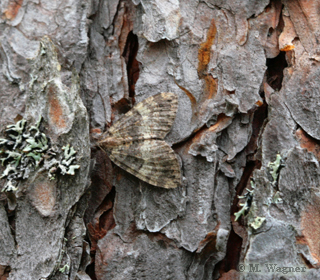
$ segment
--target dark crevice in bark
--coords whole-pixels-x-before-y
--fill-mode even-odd
[[[266,72],[267,76],[267,83],[275,90],[280,90],[282,86],[282,82],[284,74],[283,73],[284,67],[285,69],[288,65],[286,59],[286,52],[281,51],[277,57],[271,59],[267,59],[267,63],[266,64],[268,68]]]
[[[0,271],[1,275],[0,273],[0,280],[4,280],[8,279],[11,271],[11,267],[9,266],[1,266],[0,264],[0,269],[2,269],[2,271]]]
[[[101,213],[97,224],[89,223],[87,227],[90,237],[86,240],[90,245],[90,254],[92,259],[92,263],[86,267],[86,273],[92,278],[90,279],[96,280],[95,271],[95,259],[97,246],[97,242],[105,236],[107,232],[115,227],[115,221],[113,215],[113,209],[114,201],[116,193],[114,186],[109,193],[108,193],[103,201],[97,209],[95,213]]]
[[[16,233],[15,226],[16,212],[15,210],[13,211],[8,210],[8,219],[10,227],[11,232],[15,242],[15,244],[17,244],[16,240],[15,231]]]
[[[240,210],[238,204],[239,202],[238,195],[240,195],[244,192],[245,188],[251,189],[249,181],[252,176],[253,170],[261,168],[259,145],[260,137],[265,126],[268,115],[268,107],[265,101],[254,113],[252,124],[252,134],[249,142],[244,152],[247,154],[247,163],[245,167],[241,178],[236,188],[236,195],[234,198],[233,203],[231,207],[231,212],[232,220],[234,220],[234,213]],[[243,241],[243,237],[238,234],[239,230],[242,227],[241,224],[237,225],[238,229],[235,228],[236,222],[233,222],[232,228],[230,234],[227,244],[227,249],[225,258],[217,265],[215,269],[214,274],[218,271],[220,275],[227,272],[231,270],[237,270],[238,265],[240,261],[242,249]],[[243,232],[246,232],[246,229],[243,229]],[[241,223],[241,219],[237,221]]]
[[[16,217],[16,209],[12,210],[9,209],[8,200],[11,200],[11,202],[14,198],[14,203],[16,203],[15,200],[16,199],[13,193],[9,192],[6,194],[2,193],[0,196],[0,202],[1,204],[3,199],[4,201],[4,208],[7,214],[8,221],[10,229],[11,234],[16,245],[17,245],[16,238],[16,223],[15,225]],[[1,280],[1,276],[0,279]]]
[[[252,132],[251,137],[246,148],[247,154],[247,160],[255,161],[256,160],[260,161],[261,159],[261,152],[259,149],[260,143],[259,143],[261,139],[260,139],[267,122],[268,118],[268,106],[266,102],[264,102],[263,105],[258,108],[254,113],[252,125]]]
[[[242,239],[238,234],[237,235],[233,229],[231,229],[227,245],[227,250],[225,258],[217,265],[213,274],[214,276],[216,273],[216,271],[219,271],[220,276],[221,276],[225,273],[231,270],[237,270],[241,254]]]
[[[94,213],[97,212],[98,207],[103,203],[102,201],[110,194],[113,188],[112,184],[113,180],[112,164],[110,159],[106,156],[104,151],[98,146],[94,145],[91,149],[91,158],[95,159],[90,171],[90,175],[91,185],[89,190],[91,194],[86,211],[84,215],[84,221],[86,225],[91,222],[92,222]]]
[[[110,229],[114,228],[115,224],[113,216],[113,208],[116,191],[112,184],[113,179],[112,164],[110,160],[105,156],[103,151],[96,146],[91,149],[91,158],[95,158],[95,163],[91,171],[90,177],[91,179],[91,186],[90,188],[91,196],[89,200],[87,209],[84,216],[84,220],[87,230],[87,238],[85,239],[90,245],[90,254],[92,261],[86,268],[86,272],[90,277],[91,279],[96,280],[95,271],[95,258],[97,246],[97,242],[105,236]],[[96,205],[98,201],[99,205]]]
[[[247,157],[247,163],[239,183],[236,188],[236,196],[234,197],[233,204],[231,208],[231,216],[233,216],[235,212],[239,211],[238,203],[239,203],[238,195],[240,195],[244,192],[245,188],[251,188],[249,182],[254,170],[261,168],[261,152],[259,149],[259,144],[260,138],[268,118],[268,107],[265,101],[254,113],[254,116],[252,124],[252,135],[246,149]],[[225,258],[217,265],[215,271],[219,271],[220,275],[231,270],[237,270],[238,265],[241,260],[241,254],[243,247],[244,238],[246,238],[246,229],[241,230],[241,220],[240,218],[238,227],[235,221],[233,223],[227,245],[227,250]],[[286,52],[280,52],[278,56],[271,59],[267,59],[266,65],[268,67],[266,72],[267,82],[274,90],[280,90],[282,86],[283,75],[283,71],[288,65],[286,59]],[[244,235],[239,236],[238,232],[242,232]],[[260,94],[264,98],[264,91]]]
[[[282,86],[283,76],[284,78],[284,74],[283,72],[284,68],[288,67],[287,59],[285,51],[280,51],[280,52],[276,57],[272,58],[267,58],[266,63],[267,69],[266,73],[267,83],[275,90],[280,90]],[[284,26],[284,20],[283,22],[282,12],[283,6],[280,0],[272,0],[269,5],[280,8],[281,6],[281,11],[279,17],[279,21],[277,26],[275,29],[271,27],[269,29],[268,36],[270,36],[275,32],[277,32],[278,36],[280,35],[283,30]]]
[[[247,163],[241,178],[236,188],[236,194],[241,195],[246,187],[250,187],[249,180],[252,175],[253,171],[261,167],[261,157],[259,149],[259,145],[260,137],[265,126],[268,115],[268,106],[264,101],[263,105],[258,108],[254,113],[252,124],[252,132],[250,140],[246,148],[247,159]],[[237,196],[234,199],[233,204],[231,210],[231,215],[239,210],[237,205],[239,200]]]
[[[310,262],[303,254],[299,253],[299,257],[300,256],[302,260],[309,269],[315,268],[317,268],[310,263]]]
[[[115,187],[113,187],[104,200],[101,205],[104,206],[101,208],[104,208],[105,205],[111,204],[112,206],[111,208],[107,210],[100,216],[99,221],[100,227],[104,229],[106,231],[104,235],[110,230],[114,228],[116,224],[115,225],[115,221],[113,215],[110,215],[111,212],[113,212],[114,200],[115,200],[116,192]],[[99,211],[100,209],[101,207],[99,207]]]
[[[215,271],[219,271],[220,275],[232,269],[236,270],[240,260],[242,245],[242,237],[239,236],[232,227],[227,244],[227,249],[225,258],[216,266]],[[258,165],[256,161],[249,161],[246,166],[243,173],[239,183],[236,188],[236,195],[233,201],[233,205],[231,207],[231,215],[233,216],[235,212],[239,211],[238,204],[238,199],[237,195],[241,195],[241,194],[246,187],[248,187],[248,183],[253,171]]]
[[[95,275],[95,263],[93,262],[87,266],[86,271],[86,272],[92,280],[97,280],[96,276]]]
[[[238,203],[239,201],[238,195],[240,195],[244,192],[245,188],[251,189],[249,182],[249,180],[251,177],[254,170],[260,167],[260,161],[248,161],[243,173],[239,183],[236,188],[236,195],[233,201],[233,204],[231,208],[231,215],[233,216],[235,212],[237,212],[239,209]]]
[[[192,141],[193,138],[198,134],[200,134],[205,131],[209,129],[208,125],[208,122],[201,125],[203,126],[200,127],[196,127],[190,135],[179,142],[172,144],[172,148],[173,150],[177,150],[183,147],[185,147],[186,144],[188,148],[191,145]],[[219,119],[225,118],[227,116],[223,113],[222,113],[217,116],[217,121],[218,123]],[[214,125],[215,124],[210,124],[210,126]]]
[[[172,144],[171,148],[176,151],[177,151],[184,148],[185,147],[189,147],[191,145],[192,141],[192,140],[197,132],[201,130],[202,131],[206,129],[207,127],[205,123],[200,129],[196,132],[191,133],[190,136],[187,137],[181,141],[176,143]]]
[[[138,38],[131,30],[128,35],[125,47],[122,55],[125,59],[125,60],[127,67],[128,86],[129,88],[129,96],[133,99],[132,102],[134,105],[135,87],[136,81],[138,80],[139,76],[139,63],[136,59],[136,57],[138,50],[139,46],[138,42]]]
[[[115,113],[116,111],[118,115],[121,115],[127,113],[131,108],[132,110],[133,103],[134,105],[134,101],[133,99],[131,103],[131,101],[125,98],[121,98],[119,101],[113,104],[113,110]]]

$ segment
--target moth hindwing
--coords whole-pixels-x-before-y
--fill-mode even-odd
[[[167,188],[175,188],[181,184],[181,179],[180,166],[176,155],[169,145],[163,140],[170,130],[174,121],[178,104],[178,96],[172,93],[161,93],[150,97],[135,106],[117,121],[102,138],[99,145],[106,150],[111,160],[120,167],[144,181],[155,186]]]

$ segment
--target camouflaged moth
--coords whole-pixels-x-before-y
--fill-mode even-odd
[[[178,105],[178,98],[176,94],[170,93],[161,93],[150,97],[139,103],[112,125],[99,142],[99,146],[106,151],[112,161],[118,166],[142,180],[152,185],[165,188],[174,188],[181,185],[181,179],[180,166],[176,155],[169,145],[163,140],[170,130],[175,118]]]

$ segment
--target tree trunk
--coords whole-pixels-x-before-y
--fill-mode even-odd
[[[319,1],[285,0],[202,1],[182,0],[81,0],[59,1],[2,0],[0,4],[1,96],[2,185],[3,191],[0,195],[0,279],[17,280],[52,279],[102,280],[119,279],[284,279],[319,279],[320,198],[318,188],[320,184],[320,102],[319,63],[320,5]],[[159,92],[171,92],[178,96],[177,113],[171,130],[164,139],[174,151],[164,144],[173,160],[178,159],[182,180],[178,187],[170,189],[154,186],[140,174],[127,170],[136,163],[125,160],[121,166],[99,146],[118,119],[136,105]],[[156,127],[146,113],[136,127],[143,139],[117,139],[136,146],[139,153],[146,138],[143,123]],[[41,151],[33,146],[40,138],[49,141]],[[151,110],[161,108],[162,104],[145,101],[144,106]],[[165,112],[168,118],[176,113],[171,107]],[[17,151],[22,159],[13,158]],[[148,159],[144,155],[142,159],[148,166]],[[160,127],[162,115],[156,121]],[[25,125],[20,133],[19,125]]]

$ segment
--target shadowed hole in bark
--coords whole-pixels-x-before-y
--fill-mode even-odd
[[[268,31],[268,32],[267,36],[270,37],[271,37],[272,33],[273,35],[274,30],[271,26]]]
[[[129,99],[123,98],[121,99],[113,105],[113,111],[118,113],[117,114],[117,115],[121,115],[126,113],[131,109],[133,104],[134,104],[134,100],[132,100],[132,104]]]
[[[283,71],[288,65],[286,59],[286,52],[281,51],[277,57],[271,59],[267,59],[266,66],[267,64],[267,81],[270,86],[275,90],[280,90],[282,86],[283,75]]]
[[[127,72],[129,87],[129,96],[134,99],[132,103],[134,104],[135,88],[136,81],[138,80],[139,76],[139,63],[136,59],[136,57],[138,50],[139,46],[138,42],[138,38],[131,30],[128,35],[125,47],[122,55],[125,59],[125,60],[127,67]]]

